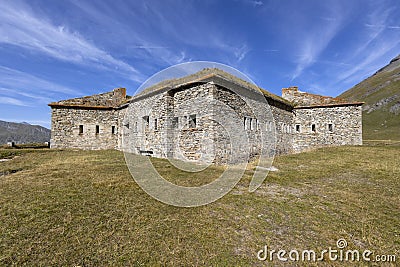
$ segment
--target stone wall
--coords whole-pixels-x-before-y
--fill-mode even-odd
[[[298,90],[298,87],[294,86],[293,87],[285,88],[282,89],[282,97],[290,101],[295,105],[307,106],[314,105],[324,105],[328,104],[341,103],[344,101],[343,99],[326,96],[325,96],[303,92]]]
[[[213,85],[207,84],[203,84],[191,88],[187,90],[176,90],[139,98],[131,101],[124,121],[124,125],[133,125],[128,128],[124,126],[123,137],[124,141],[123,150],[135,153],[142,154],[150,152],[157,157],[171,157],[184,160],[200,160],[203,156],[209,160],[210,153],[213,153],[213,129],[214,125],[210,118],[213,112],[212,108],[209,104],[212,98]],[[195,125],[190,125],[190,122],[195,123]]]
[[[103,109],[61,108],[52,108],[51,148],[67,148],[90,149],[118,149],[118,134],[120,130],[119,114],[120,110],[111,109],[107,110]],[[112,132],[114,128],[114,133]]]
[[[294,112],[293,145],[294,152],[300,152],[319,147],[328,146],[351,145],[362,145],[362,112],[361,105],[341,105],[343,106],[307,107],[303,107],[295,108]]]
[[[183,160],[211,161],[220,165],[229,162],[247,161],[249,157],[254,158],[260,155],[262,144],[271,150],[265,152],[269,155],[276,153],[281,154],[291,151],[292,134],[287,130],[286,125],[290,125],[292,121],[292,115],[290,109],[284,109],[276,103],[272,101],[274,105],[269,107],[266,100],[261,101],[264,96],[260,93],[257,97],[237,94],[231,90],[211,82],[172,89],[167,92],[133,98],[127,110],[127,115],[123,123],[123,150],[135,153],[150,154],[157,157],[171,157]],[[277,124],[281,127],[275,130],[275,119],[284,122]],[[276,139],[278,141],[277,146],[273,146]],[[195,125],[190,125],[195,119]]]
[[[274,119],[272,126],[275,131],[276,144],[275,153],[276,155],[292,153],[293,131],[291,130],[293,123],[293,116],[292,109],[270,100],[270,105]]]
[[[99,107],[99,106],[106,107],[117,107],[127,99],[126,94],[126,88],[118,88],[109,92],[88,96],[77,98],[70,99],[66,100],[62,100],[56,103],[58,105],[71,106],[76,106]],[[56,104],[53,103],[49,105]]]
[[[128,101],[124,87],[111,92],[87,97],[71,99],[49,104],[52,108],[51,148],[108,149],[119,149],[129,152],[167,158],[222,164],[230,162],[241,162],[257,158],[260,154],[269,156],[304,151],[317,147],[341,145],[361,145],[362,141],[361,103],[337,103],[339,99],[314,95],[300,92],[297,87],[285,88],[282,96],[298,105],[294,107],[285,101],[270,94],[265,94],[219,78],[215,80],[189,83],[179,86],[136,96]]]

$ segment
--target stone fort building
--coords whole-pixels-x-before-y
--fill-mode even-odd
[[[342,99],[311,94],[299,91],[297,87],[282,88],[282,98],[256,86],[218,69],[206,69],[182,78],[165,81],[150,87],[132,97],[126,96],[126,89],[119,88],[107,93],[49,103],[52,110],[51,137],[51,148],[118,149],[137,154],[141,154],[164,158],[168,157],[185,160],[206,161],[217,163],[227,163],[232,156],[236,160],[245,160],[248,155],[252,158],[264,153],[269,154],[284,154],[300,152],[319,147],[362,144],[362,102],[349,102]],[[263,151],[263,147],[267,147],[267,151]]]

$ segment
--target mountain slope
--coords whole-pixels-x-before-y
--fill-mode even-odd
[[[365,103],[363,107],[363,138],[367,140],[380,140],[385,139],[400,140],[400,55],[395,58],[386,66],[377,71],[376,73],[342,94],[339,97],[351,100],[363,101]]]
[[[50,130],[44,127],[37,125],[31,125],[25,122],[21,123],[8,122],[4,121],[0,121],[0,144],[4,144],[8,142],[13,141],[18,144],[27,143],[39,143],[48,142],[50,139]]]

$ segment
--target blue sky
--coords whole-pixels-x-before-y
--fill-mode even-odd
[[[68,0],[62,1],[40,0],[21,1],[17,0],[0,0],[0,120],[26,122],[50,127],[50,113],[49,102],[103,92],[119,87],[126,87],[130,95],[134,94],[139,86],[152,75],[171,65],[191,61],[214,61],[231,66],[248,75],[257,85],[279,95],[281,88],[296,85],[303,91],[332,96],[338,95],[372,74],[400,53],[400,2],[396,0],[302,0],[245,0],[219,1],[215,0],[105,1]]]

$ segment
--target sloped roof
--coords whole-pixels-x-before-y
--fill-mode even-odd
[[[304,92],[298,90],[298,87],[294,86],[295,87],[283,88],[282,93],[283,97],[292,102],[295,108],[302,108],[325,107],[342,106],[351,105],[361,105],[365,102],[354,102],[344,99],[337,97],[323,96],[321,95]]]
[[[58,101],[47,104],[51,107],[61,107],[78,108],[99,109],[114,109],[119,107],[125,103],[131,98],[126,95],[126,88],[117,88],[112,91],[100,94],[98,94],[76,98]]]
[[[232,84],[251,90],[255,92],[260,92],[266,97],[282,103],[289,106],[294,106],[291,102],[283,98],[242,79],[222,70],[215,68],[205,68],[205,69],[190,75],[179,78],[165,80],[147,88],[138,94],[132,97],[132,101],[143,98],[149,95],[160,93],[192,84],[204,82],[213,82],[221,86],[226,87],[226,84]]]

